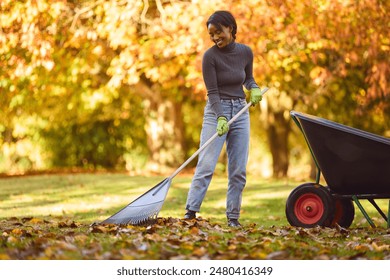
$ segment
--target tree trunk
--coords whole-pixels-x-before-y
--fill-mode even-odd
[[[286,177],[288,172],[289,160],[288,137],[290,132],[290,128],[289,119],[284,118],[284,112],[269,112],[272,114],[269,118],[267,133],[271,152],[273,161],[273,177],[278,178]]]
[[[183,161],[185,154],[184,125],[182,113],[182,103],[171,100],[162,96],[161,92],[153,88],[148,87],[144,84],[142,88],[143,93],[148,95],[143,103],[144,107],[145,127],[147,139],[146,139],[150,157],[147,168],[152,171],[157,172],[166,172],[163,168],[177,166],[179,162]]]
[[[183,124],[179,117],[181,114],[181,104],[176,104],[169,100],[165,100],[157,104],[150,104],[150,106],[145,106],[146,116],[146,129],[148,137],[147,141],[152,162],[153,162],[159,165],[172,166],[174,165],[183,158],[184,150],[182,144],[183,132]]]

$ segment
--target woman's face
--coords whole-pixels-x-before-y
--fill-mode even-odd
[[[222,25],[220,27],[213,24],[209,24],[208,26],[208,30],[211,40],[220,48],[222,48],[226,46],[233,41],[232,31],[232,27],[226,27]]]

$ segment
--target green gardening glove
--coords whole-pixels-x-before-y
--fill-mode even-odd
[[[261,88],[252,88],[250,91],[250,101],[251,101],[253,105],[255,105],[262,100],[262,93],[260,89]]]
[[[222,116],[221,116],[216,120],[218,121],[217,125],[217,129],[216,129],[219,136],[221,136],[227,133],[229,129],[229,127],[228,122],[226,117]]]

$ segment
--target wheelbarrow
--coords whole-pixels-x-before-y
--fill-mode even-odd
[[[368,200],[387,223],[387,227],[390,228],[390,138],[384,137],[318,117],[293,111],[291,111],[290,115],[303,134],[317,168],[316,181],[300,185],[293,190],[287,198],[285,211],[288,222],[293,226],[308,228],[318,226],[333,227],[337,224],[342,227],[347,228],[352,224],[355,214],[354,202],[372,227],[376,226],[361,203],[361,200]],[[377,199],[389,199],[389,206],[387,216],[376,202]],[[327,186],[320,185],[321,173]]]

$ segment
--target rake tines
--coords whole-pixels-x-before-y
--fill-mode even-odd
[[[171,180],[170,178],[167,178],[154,187],[144,194],[110,217],[102,222],[102,224],[118,224],[122,225],[126,224],[137,225],[144,225],[153,224],[157,220],[157,216],[160,211],[162,207],[168,190],[170,186]]]
[[[157,219],[158,213],[159,213],[164,201],[161,201],[147,205],[137,206],[133,206],[130,204],[117,213],[102,222],[104,224],[117,224],[146,225],[153,224]]]

